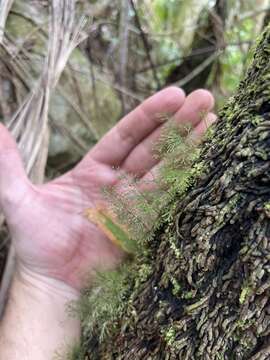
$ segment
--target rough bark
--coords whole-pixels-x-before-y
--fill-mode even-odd
[[[252,360],[270,359],[270,149],[270,26],[262,36],[254,56],[254,61],[240,85],[237,94],[231,99],[221,113],[213,134],[203,145],[197,168],[203,169],[194,178],[186,195],[176,199],[177,207],[173,222],[165,224],[150,243],[151,258],[142,259],[138,267],[148,264],[152,269],[146,279],[138,280],[133,288],[124,313],[118,321],[116,334],[99,345],[98,359],[149,359]],[[97,350],[97,342],[93,340],[88,345],[90,359]]]

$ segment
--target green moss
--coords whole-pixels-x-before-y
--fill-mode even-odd
[[[67,354],[66,360],[84,360],[85,358],[84,354],[84,350],[82,346],[80,344],[76,344]]]
[[[243,305],[252,291],[251,287],[247,285],[244,285],[242,288],[239,299],[239,303],[242,305]]]
[[[188,291],[190,292],[185,292],[182,297],[187,300],[189,300],[193,298],[194,296],[194,292],[192,291]]]
[[[152,269],[151,265],[147,264],[142,264],[139,269],[138,274],[138,279],[140,283],[144,282],[148,279],[152,272]]]
[[[224,354],[217,354],[217,358],[220,360],[224,360]]]
[[[257,116],[252,117],[251,122],[254,126],[256,126],[260,125],[260,123],[264,120],[261,116],[257,115]]]
[[[253,155],[254,151],[253,149],[249,148],[245,148],[243,149],[236,154],[239,156],[240,158],[240,156],[244,158],[249,158]]]
[[[175,256],[176,256],[177,259],[180,259],[181,255],[181,253],[179,249],[176,244],[176,238],[175,234],[171,234],[168,236],[169,244],[170,242],[170,247],[173,251]]]
[[[173,287],[172,291],[173,295],[177,296],[179,295],[181,290],[181,286],[179,282],[173,277],[171,278],[171,282],[173,286]]]
[[[245,330],[252,326],[254,323],[254,318],[253,320],[251,319],[241,319],[236,322],[236,327],[241,330]]]
[[[170,327],[165,331],[164,331],[163,335],[164,339],[168,346],[172,346],[173,345],[175,341],[176,331],[174,327]]]
[[[200,177],[203,173],[204,172],[206,167],[204,162],[202,160],[201,162],[195,163],[192,168],[191,171],[191,176],[196,177]]]
[[[270,211],[270,203],[265,203],[264,205],[264,209],[268,211]]]

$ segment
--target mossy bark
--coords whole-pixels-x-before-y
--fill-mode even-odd
[[[124,313],[116,326],[116,334],[100,345],[97,359],[157,359],[258,360],[270,359],[270,169],[270,27],[268,27],[259,42],[254,59],[234,98],[230,99],[223,111],[211,137],[203,144],[199,168],[204,170],[194,178],[190,187],[185,196],[176,199],[177,207],[173,223],[166,223],[151,242],[151,259],[146,259],[151,263],[152,270],[148,278],[141,281],[139,286],[134,287]],[[89,346],[89,355],[92,360],[97,349],[97,343],[91,342]]]

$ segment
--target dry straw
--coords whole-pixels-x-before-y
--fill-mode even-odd
[[[6,21],[7,17],[14,0],[0,0],[0,43],[2,43]]]
[[[6,122],[9,129],[16,140],[24,161],[27,172],[34,182],[40,182],[43,180],[48,150],[48,116],[50,96],[55,88],[61,75],[72,52],[88,35],[84,31],[87,21],[84,16],[77,22],[75,7],[75,0],[52,0],[50,3],[50,13],[48,47],[47,54],[42,73],[33,89],[23,102],[21,106],[10,120]],[[8,14],[13,2],[12,0],[0,0],[0,45],[6,53],[10,54],[18,74],[28,82],[31,76],[26,63],[20,61],[20,58],[12,57],[12,45],[4,33],[5,24]],[[3,309],[7,292],[12,276],[14,268],[14,248],[11,246],[8,257],[7,264],[2,280],[0,294],[0,316]]]
[[[63,70],[73,50],[80,42],[86,38],[86,34],[83,30],[86,24],[86,19],[82,18],[77,23],[75,17],[75,0],[54,0],[51,5],[50,16],[48,50],[43,72],[35,87],[8,124],[8,126],[14,136],[18,141],[19,147],[26,165],[27,172],[30,173],[41,149],[42,140],[47,130],[49,103],[51,93],[56,86]]]

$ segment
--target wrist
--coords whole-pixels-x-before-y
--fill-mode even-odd
[[[47,276],[38,273],[26,267],[22,263],[17,263],[15,272],[14,277],[14,282],[17,283],[27,291],[38,296],[53,298],[58,299],[58,301],[63,302],[77,301],[80,295],[79,291],[71,286],[60,280]]]
[[[12,284],[7,308],[4,315],[0,329],[0,359],[4,358],[8,360],[15,360],[23,358],[30,358],[29,353],[33,359],[40,360],[53,359],[56,353],[64,354],[68,348],[79,341],[80,335],[80,324],[79,319],[68,311],[68,307],[72,301],[76,301],[79,296],[78,292],[63,282],[34,273],[29,270],[17,266]]]

